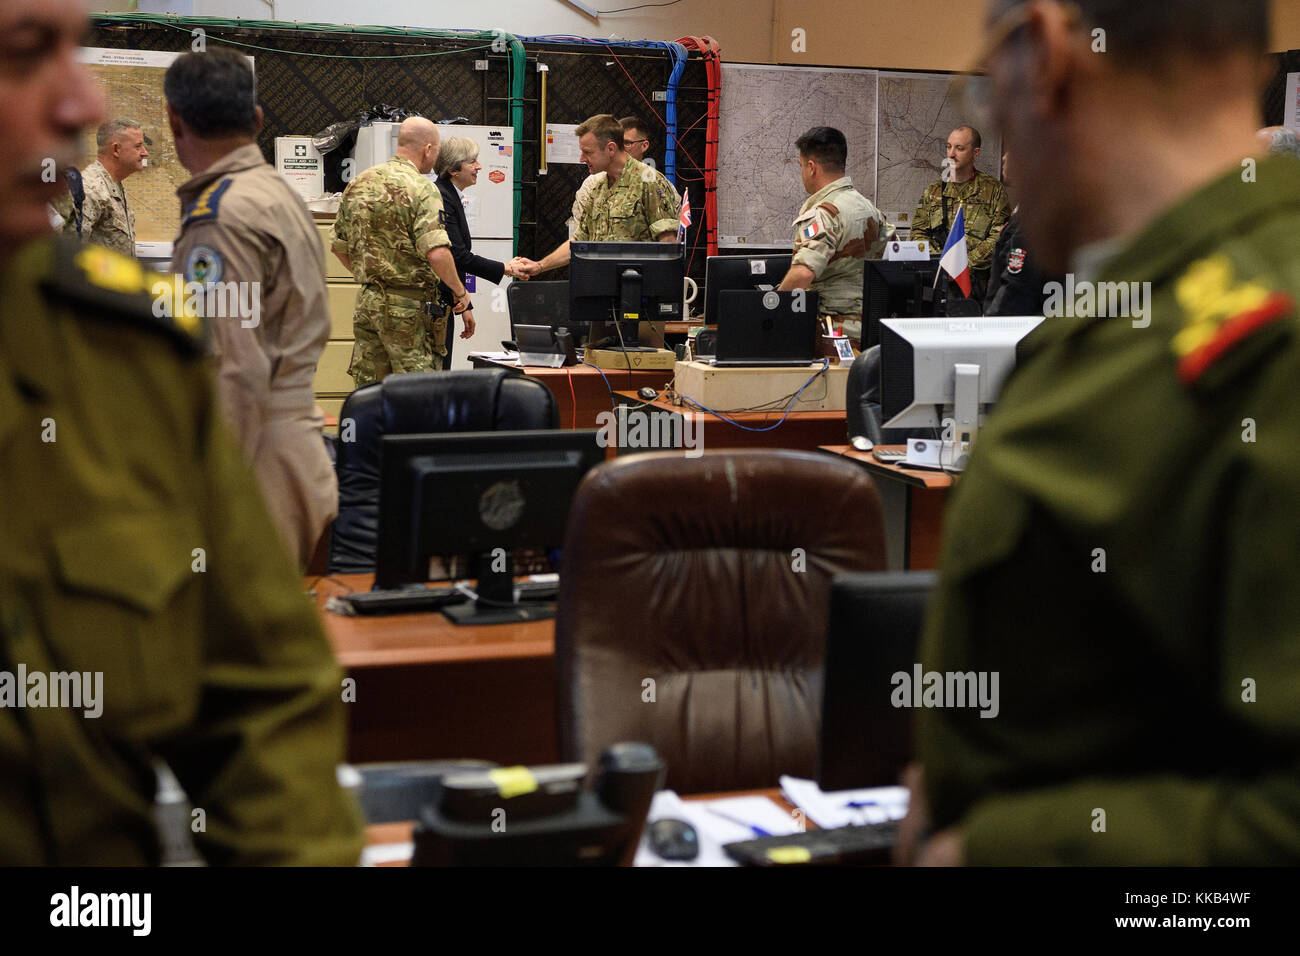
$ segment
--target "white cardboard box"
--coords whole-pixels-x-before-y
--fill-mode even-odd
[[[275,138],[275,167],[305,201],[317,199],[324,194],[325,181],[323,157],[314,147],[311,136],[287,136]]]

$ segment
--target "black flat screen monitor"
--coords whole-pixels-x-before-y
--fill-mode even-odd
[[[591,324],[588,345],[635,346],[639,343],[639,322],[677,321],[681,316],[685,267],[684,244],[654,242],[642,243],[576,242],[570,243],[569,322]]]
[[[825,792],[898,784],[900,773],[912,757],[912,710],[893,706],[897,672],[912,678],[919,659],[919,644],[926,605],[938,579],[935,572],[838,574],[832,581],[826,648],[822,722],[817,781]]]
[[[532,619],[540,615],[522,616],[513,600],[514,551],[531,548],[554,548],[562,546],[571,499],[584,474],[605,459],[605,450],[597,444],[598,430],[536,430],[428,435],[389,435],[382,439],[379,517],[375,587],[386,588],[429,580],[430,559],[469,556],[471,573],[477,580],[478,603],[444,610],[451,618],[470,616],[475,619],[457,623],[492,623]]]
[[[555,328],[568,326],[569,296],[569,283],[565,281],[532,281],[512,281],[507,287],[507,302],[512,330],[518,325],[545,325]]]
[[[762,290],[766,285],[775,290],[791,267],[792,254],[779,255],[747,256],[710,256],[706,261],[704,300],[704,321],[709,324],[716,324],[718,319],[718,296],[721,291],[747,291]]]
[[[879,321],[883,318],[918,318],[944,315],[946,307],[942,301],[943,282],[934,290],[939,258],[932,258],[928,261],[900,261],[866,260],[864,272],[862,348],[866,349],[879,344],[880,330]]]

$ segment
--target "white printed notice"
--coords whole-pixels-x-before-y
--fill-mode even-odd
[[[576,132],[578,124],[548,124],[546,128],[546,155],[547,163],[561,163],[578,164],[582,162],[580,154]]]
[[[1300,130],[1300,73],[1293,72],[1287,75],[1286,92],[1282,125],[1295,130]]]

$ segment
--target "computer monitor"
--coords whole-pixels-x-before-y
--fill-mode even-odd
[[[507,287],[507,303],[512,331],[519,325],[544,325],[556,328],[568,326],[569,300],[569,281],[533,281],[512,281]]]
[[[995,402],[1006,377],[1016,365],[1018,343],[1044,320],[1041,316],[1024,317],[996,317],[889,319],[881,320],[881,414],[885,428],[930,427],[945,428],[944,443],[957,443],[945,461],[945,467],[962,468],[961,457],[974,443],[982,417]],[[954,427],[948,430],[944,420],[950,420]]]
[[[591,324],[588,345],[637,346],[639,339],[638,322],[676,321],[681,315],[685,268],[684,243],[653,243],[576,242],[570,243],[569,322]]]
[[[378,538],[375,585],[378,589],[430,580],[430,559],[468,556],[471,575],[477,579],[477,602],[443,609],[456,623],[499,623],[550,617],[550,612],[519,606],[514,599],[514,551],[527,548],[552,548],[562,546],[570,502],[584,474],[606,458],[597,441],[598,430],[538,430],[451,434],[391,435],[382,439]]]
[[[866,260],[864,269],[862,346],[864,350],[878,344],[880,340],[879,323],[884,318],[916,318],[946,314],[941,282],[935,289],[935,280],[939,258],[933,258],[928,261],[902,261]]]
[[[898,784],[900,773],[912,757],[912,711],[892,704],[897,682],[893,676],[901,672],[912,678],[919,655],[920,638],[927,601],[937,582],[937,573],[928,572],[858,573],[838,575],[832,580],[826,646],[821,733],[816,781],[826,792]]]
[[[704,296],[704,322],[716,325],[718,317],[718,296],[721,291],[765,291],[769,288],[775,290],[791,267],[792,255],[779,255],[751,256],[711,256],[707,258]]]

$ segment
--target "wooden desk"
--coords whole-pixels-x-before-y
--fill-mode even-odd
[[[648,410],[653,409],[680,417],[683,430],[688,423],[704,450],[735,448],[779,448],[811,451],[843,439],[847,435],[846,411],[792,411],[781,425],[766,431],[748,431],[703,412],[694,411],[683,405],[674,405],[661,398],[653,402],[645,402],[632,391],[621,390],[615,393],[634,409]],[[759,413],[742,413],[727,416],[751,428],[763,428],[776,425],[782,420],[783,411]],[[619,449],[624,452],[636,449]]]
[[[456,626],[439,613],[347,617],[323,610],[328,597],[370,588],[374,575],[355,574],[306,579],[339,663],[356,682],[355,702],[349,703],[348,761],[356,763],[416,759],[486,759],[508,765],[554,763],[559,759],[556,730],[553,620],[490,626]]]
[[[941,471],[881,463],[868,451],[859,451],[846,444],[824,445],[821,450],[851,459],[859,463],[876,479],[886,517],[887,536],[899,542],[899,546],[891,549],[890,569],[900,566],[904,569],[923,570],[938,568],[942,534],[942,515],[954,477]],[[891,520],[901,515],[901,526],[890,528]],[[879,446],[891,450],[903,450],[905,446]]]
[[[673,376],[673,369],[628,371],[605,369],[603,378],[600,370],[588,365],[580,365],[564,368],[521,367],[513,364],[484,357],[478,353],[470,353],[469,358],[475,368],[506,368],[542,382],[552,393],[556,400],[561,428],[591,429],[599,427],[596,416],[602,412],[612,411],[610,389],[628,389],[634,392],[647,385],[661,391]]]

